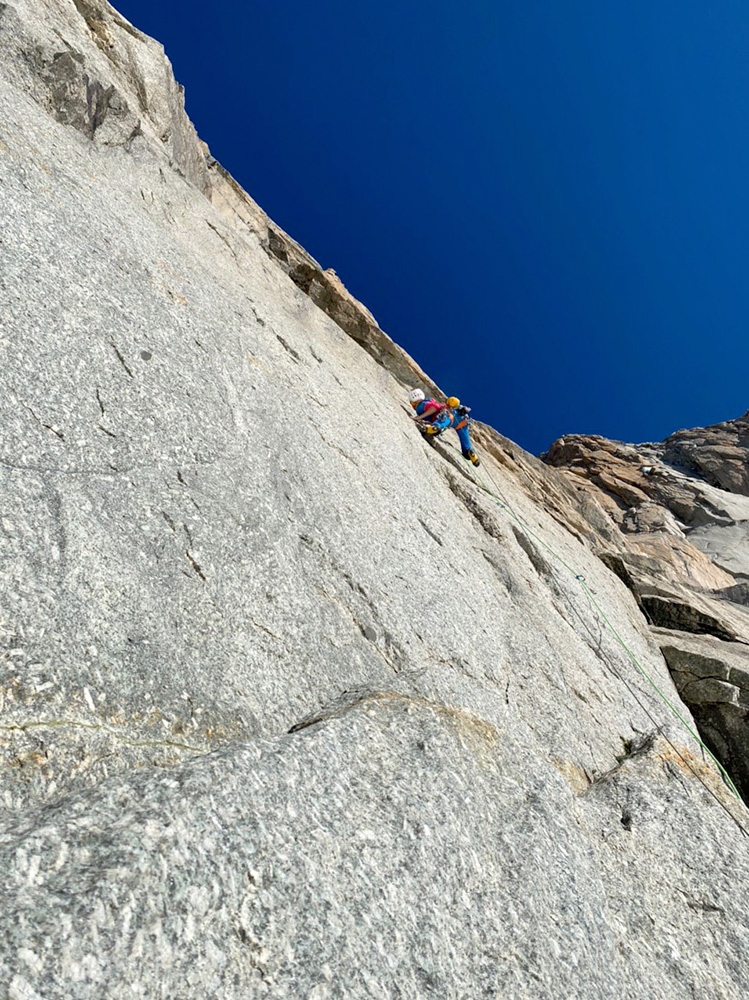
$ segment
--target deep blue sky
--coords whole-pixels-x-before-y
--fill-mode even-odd
[[[749,6],[742,0],[385,0],[372,5],[341,0],[198,3],[193,0],[119,0],[115,5],[135,26],[161,40],[186,91],[187,110],[212,152],[269,214],[371,309],[381,326],[445,388],[473,406],[474,414],[536,453],[566,432],[598,433],[627,441],[657,440],[680,427],[714,423],[749,409],[749,59]]]

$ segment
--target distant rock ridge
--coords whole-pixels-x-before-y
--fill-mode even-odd
[[[677,467],[682,467],[705,479],[710,484],[726,491],[749,496],[749,469],[746,464],[749,451],[749,410],[740,417],[703,428],[678,431],[664,440],[663,460]]]
[[[659,444],[627,445],[596,436],[568,435],[554,442],[542,459],[563,472],[571,486],[600,506],[621,533],[614,548],[608,535],[597,544],[599,555],[629,586],[648,620],[652,623],[680,693],[691,708],[711,748],[729,765],[745,796],[749,794],[749,694],[743,684],[726,688],[728,675],[749,649],[749,502],[749,414],[711,426],[677,431]],[[722,664],[713,681],[696,683],[683,664],[697,662],[692,652],[697,641],[686,634],[710,636],[711,660]]]
[[[0,620],[0,982],[11,1000],[327,998],[679,1000],[686,995],[741,1000],[749,993],[747,810],[688,731],[697,721],[740,783],[746,782],[739,737],[745,694],[746,555],[725,542],[726,532],[740,532],[746,500],[666,463],[657,450],[578,441],[554,469],[483,424],[472,425],[483,465],[474,470],[447,437],[426,445],[404,411],[404,384],[437,388],[345,288],[278,227],[210,156],[190,123],[163,49],[100,0],[9,0],[0,4]]]

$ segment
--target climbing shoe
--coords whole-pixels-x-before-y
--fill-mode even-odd
[[[475,466],[480,466],[480,461],[478,457],[473,449],[466,449],[462,451],[463,457],[471,462]]]

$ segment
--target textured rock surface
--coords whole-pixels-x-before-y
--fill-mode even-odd
[[[743,891],[747,876],[746,852],[732,852],[733,829],[728,818],[700,843],[693,816],[711,811],[710,798],[663,744],[632,755],[579,799],[554,768],[519,776],[518,763],[531,763],[528,744],[463,713],[391,695],[371,696],[325,720],[272,742],[233,747],[170,771],[104,784],[92,794],[23,818],[2,837],[1,856],[13,874],[7,890],[16,918],[6,930],[5,953],[19,957],[3,969],[13,996],[26,996],[27,984],[68,984],[42,995],[141,996],[306,996],[583,997],[738,996],[745,987]],[[664,884],[677,844],[689,860],[672,887]]]
[[[749,496],[729,492],[712,485],[699,476],[669,463],[671,437],[661,445],[630,446],[597,437],[569,435],[553,444],[543,458],[547,463],[562,470],[574,487],[597,503],[626,537],[620,540],[620,553],[627,563],[637,567],[637,576],[641,579],[646,563],[650,577],[671,585],[682,586],[704,595],[730,587],[749,574]],[[734,422],[705,430],[715,431]],[[698,435],[696,431],[679,433]],[[726,471],[726,479],[735,475]]]
[[[0,176],[4,209],[0,222],[0,748],[0,864],[8,901],[0,911],[0,976],[12,998],[165,997],[742,997],[748,992],[744,813],[604,624],[602,611],[661,688],[679,700],[662,656],[629,589],[596,557],[603,540],[620,559],[629,552],[624,534],[600,503],[487,427],[475,428],[484,461],[479,482],[449,442],[427,447],[403,412],[403,383],[430,383],[346,290],[271,222],[210,157],[191,129],[162,51],[100,1],[12,2],[0,6]],[[745,607],[725,599],[725,628],[737,628]],[[734,576],[704,562],[719,588],[735,587]]]
[[[597,437],[567,436],[554,443],[544,459],[564,472],[569,482],[601,507],[621,533],[612,546],[610,533],[594,546],[607,564],[627,583],[656,632],[681,695],[692,708],[706,742],[730,770],[744,794],[749,793],[749,730],[746,723],[746,699],[742,685],[726,687],[727,677],[745,657],[749,636],[747,575],[749,571],[749,489],[746,478],[749,456],[747,416],[710,427],[677,432],[660,444],[630,446]],[[685,668],[688,650],[712,649],[712,657],[723,664],[719,675],[697,681]],[[666,629],[675,630],[674,643],[665,641]]]
[[[665,440],[663,456],[665,461],[696,473],[714,486],[732,493],[749,495],[749,474],[746,458],[749,447],[749,411],[741,417],[708,427],[678,431]]]
[[[749,715],[749,647],[743,644],[723,641],[711,635],[700,635],[657,629],[655,633],[681,697],[690,708],[704,738],[712,750],[730,771],[744,799],[749,798],[749,727],[746,722]]]

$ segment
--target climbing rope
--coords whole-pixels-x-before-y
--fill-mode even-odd
[[[644,678],[679,722],[716,766],[725,783],[739,802],[744,802],[726,769],[652,677],[626,642],[608,617],[588,585],[584,575],[579,573],[542,538],[532,528],[513,508],[487,470],[480,471],[474,467],[472,471],[477,485],[482,489],[544,549],[579,583],[590,605],[595,608],[600,618]],[[609,665],[613,672],[624,684],[656,728],[683,763],[727,813],[746,837],[749,833],[694,769],[689,762],[668,737],[609,659]]]

